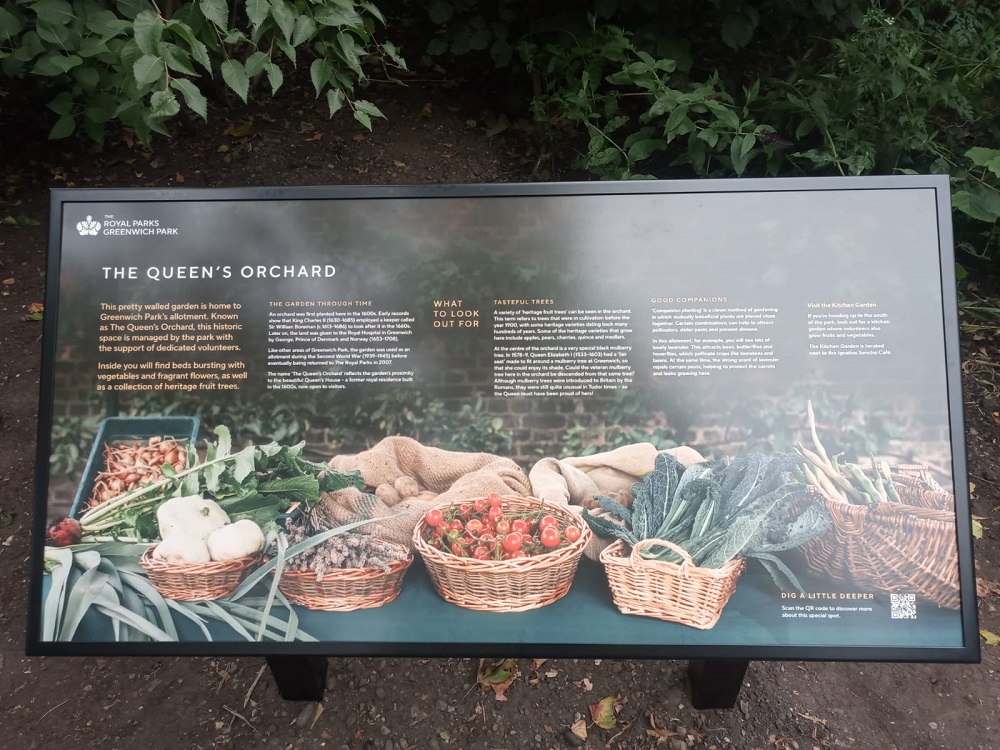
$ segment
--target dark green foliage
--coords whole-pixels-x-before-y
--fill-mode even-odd
[[[823,508],[807,500],[808,486],[793,480],[790,471],[804,460],[797,454],[787,454],[768,457],[758,453],[737,458],[727,465],[721,461],[699,463],[685,468],[668,454],[659,453],[652,472],[633,488],[635,496],[630,512],[608,498],[601,498],[601,508],[621,520],[622,524],[584,512],[585,519],[598,536],[618,538],[633,546],[642,539],[654,538],[672,542],[688,552],[697,566],[718,568],[737,557],[758,557],[780,587],[802,589],[794,575],[774,554],[797,547],[827,529],[831,519]],[[669,549],[642,552],[643,557],[679,562],[681,557]]]

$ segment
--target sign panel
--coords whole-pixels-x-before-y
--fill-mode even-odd
[[[53,201],[29,649],[35,653],[135,653],[504,655],[973,660],[978,658],[947,179],[899,178],[401,188],[55,191]]]

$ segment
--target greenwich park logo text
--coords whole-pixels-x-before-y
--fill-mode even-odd
[[[159,219],[116,219],[113,214],[105,214],[100,222],[91,215],[87,215],[85,219],[77,222],[76,229],[81,236],[178,236],[178,228],[163,226]]]

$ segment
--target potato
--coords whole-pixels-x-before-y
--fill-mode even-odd
[[[393,485],[386,483],[378,486],[375,491],[375,495],[387,506],[392,507],[399,503],[401,500],[400,494],[396,490]]]
[[[394,488],[400,497],[411,497],[419,494],[421,490],[420,486],[417,480],[413,477],[404,475],[397,478],[394,483]]]

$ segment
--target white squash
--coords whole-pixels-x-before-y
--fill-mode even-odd
[[[264,549],[265,538],[261,529],[257,524],[248,519],[244,519],[222,527],[213,532],[208,538],[207,543],[208,550],[212,560],[221,562],[241,558],[258,553]]]
[[[229,516],[215,501],[196,495],[172,498],[163,503],[157,510],[157,518],[161,539],[166,540],[175,534],[182,534],[192,536],[204,541],[216,530],[229,523]]]
[[[206,563],[211,561],[208,545],[204,540],[192,535],[176,533],[157,544],[152,553],[152,558],[173,563]]]

